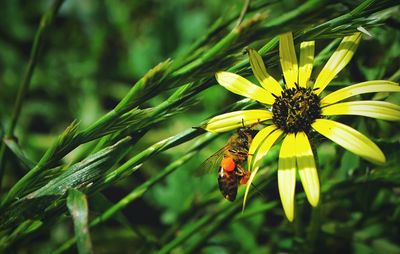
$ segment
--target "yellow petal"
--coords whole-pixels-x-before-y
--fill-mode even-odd
[[[272,147],[284,131],[277,129],[276,130],[276,126],[272,125],[261,130],[255,137],[251,145],[249,150],[249,154],[253,156],[249,156],[247,160],[250,160],[254,155],[257,158],[253,159],[254,163],[253,165],[249,164],[249,169],[251,168],[253,169],[247,184],[244,196],[243,203],[243,209],[245,208],[246,202],[250,188],[252,182],[260,167],[260,162],[264,156],[266,156],[271,147]]]
[[[307,135],[303,132],[296,133],[296,149],[297,165],[300,178],[308,200],[310,204],[314,207],[318,205],[320,194],[320,186],[317,169],[315,164],[314,157]]]
[[[383,164],[386,160],[384,155],[380,148],[368,138],[363,134],[348,126],[331,120],[325,119],[317,119],[311,126],[318,132],[329,139],[348,150],[373,163],[379,164]]]
[[[279,83],[273,77],[268,74],[262,58],[258,53],[256,50],[249,48],[248,51],[251,67],[254,74],[254,75],[260,83],[265,89],[271,93],[277,95],[275,96],[280,96],[282,91],[282,89]]]
[[[295,83],[298,83],[298,68],[297,59],[294,47],[293,37],[292,33],[286,33],[281,35],[280,36],[280,42],[279,46],[280,60],[282,69],[286,84],[286,87],[290,88],[295,87]]]
[[[271,125],[264,128],[258,132],[251,143],[250,147],[249,148],[248,165],[248,169],[251,170],[253,167],[252,162],[253,164],[253,160],[256,162],[258,161],[253,159],[255,157],[256,152],[260,147],[260,146],[264,141],[271,133],[277,129],[278,128],[274,125]],[[257,158],[262,158],[259,156],[257,156]]]
[[[233,73],[227,72],[216,72],[216,78],[219,84],[226,88],[228,90],[239,95],[250,98],[251,99],[256,100],[262,103],[272,105],[275,99],[270,92],[252,83],[239,75]]]
[[[300,52],[299,73],[299,86],[302,87],[306,87],[308,81],[309,81],[312,71],[314,59],[314,55],[315,43],[314,41],[305,41],[307,42],[302,42],[300,45]]]
[[[314,85],[315,93],[320,94],[334,77],[348,64],[355,52],[361,39],[361,34],[362,33],[358,32],[352,35],[344,37],[337,50],[335,51],[321,71],[316,80]]]
[[[322,108],[322,115],[357,115],[370,117],[383,120],[394,121],[400,121],[400,106],[388,102],[380,101],[351,101],[353,102],[348,102],[333,104],[326,107]]]
[[[210,119],[202,128],[210,132],[224,132],[243,127],[243,122],[245,126],[249,126],[272,118],[272,112],[265,110],[245,110],[241,111],[236,111],[216,116]]]
[[[369,81],[356,84],[343,88],[329,94],[321,99],[321,105],[329,105],[348,98],[353,96],[367,93],[382,92],[400,92],[400,87],[397,83],[385,80],[376,80],[372,81]]]
[[[282,144],[279,156],[278,175],[278,184],[279,192],[284,211],[289,221],[293,221],[294,217],[294,203],[295,189],[296,173],[295,134],[289,133],[285,138],[282,143]]]

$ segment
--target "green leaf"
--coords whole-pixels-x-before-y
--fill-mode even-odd
[[[381,238],[373,241],[372,244],[373,249],[377,252],[374,253],[384,253],[391,254],[400,253],[400,246],[386,239]]]
[[[77,238],[77,245],[79,254],[86,254],[93,253],[89,230],[88,225],[88,206],[85,194],[75,189],[71,189],[68,191],[67,202],[67,206],[73,220],[76,238]]]
[[[14,152],[15,157],[18,158],[22,166],[27,170],[34,167],[35,163],[36,162],[34,162],[28,158],[26,156],[22,150],[20,146],[16,141],[15,139],[4,139],[4,142],[11,151],[13,154]]]
[[[69,189],[78,189],[87,192],[94,187],[94,183],[107,173],[112,166],[121,159],[131,138],[127,137],[119,142],[100,151],[88,157],[84,160],[73,165],[60,175],[50,181],[45,185],[37,190],[19,199],[8,206],[0,210],[0,229],[13,228],[17,226],[24,221],[30,219],[43,219],[51,215],[52,211],[59,209],[64,203],[64,197]]]

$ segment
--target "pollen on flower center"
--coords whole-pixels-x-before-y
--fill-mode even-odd
[[[286,89],[283,91],[281,96],[277,96],[272,108],[273,116],[272,120],[275,125],[287,133],[295,133],[301,131],[307,132],[310,130],[311,126],[315,119],[320,118],[321,114],[320,102],[320,98],[315,94],[311,88],[300,87],[296,85],[296,87],[290,89]]]

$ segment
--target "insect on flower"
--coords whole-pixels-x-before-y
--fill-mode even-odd
[[[249,155],[248,151],[251,143],[256,133],[257,132],[249,127],[243,127],[236,130],[238,131],[230,137],[226,145],[202,163],[201,168],[207,171],[213,171],[218,165],[218,182],[220,191],[224,198],[230,201],[234,201],[237,194],[238,186],[246,184],[251,173],[243,167]]]
[[[252,182],[261,166],[262,160],[276,143],[282,142],[279,154],[277,178],[278,178],[278,188],[284,212],[290,222],[294,219],[296,181],[298,173],[308,201],[314,208],[318,205],[320,197],[320,183],[314,155],[309,136],[318,133],[353,153],[374,164],[382,164],[386,162],[385,155],[375,143],[362,133],[351,127],[329,118],[335,115],[357,115],[390,121],[400,121],[400,107],[396,104],[384,101],[364,100],[346,100],[357,95],[379,92],[400,92],[399,84],[391,81],[383,80],[368,81],[348,86],[327,94],[322,92],[341,70],[349,63],[356,50],[361,39],[361,32],[356,32],[343,38],[337,49],[329,59],[316,78],[314,83],[310,78],[313,70],[315,41],[300,42],[300,58],[298,62],[292,33],[288,32],[280,35],[279,42],[279,55],[284,78],[283,86],[267,72],[262,56],[254,49],[248,49],[250,65],[254,75],[262,86],[258,86],[247,79],[237,74],[225,71],[216,72],[216,81],[228,90],[239,95],[249,98],[258,102],[260,107],[257,109],[239,110],[215,116],[208,121],[204,129],[211,132],[223,132],[235,129],[240,126],[239,118],[245,123],[241,126],[248,126],[257,122],[267,125],[255,135],[248,152],[254,156],[248,157],[248,168],[251,172],[244,196],[243,207],[245,206],[247,196]]]

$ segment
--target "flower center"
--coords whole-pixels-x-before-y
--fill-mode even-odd
[[[313,91],[311,88],[304,88],[297,85],[295,88],[287,89],[283,91],[281,96],[276,97],[272,110],[273,114],[272,120],[275,125],[287,133],[296,133],[300,131],[309,132],[312,122],[321,116],[320,99]]]

